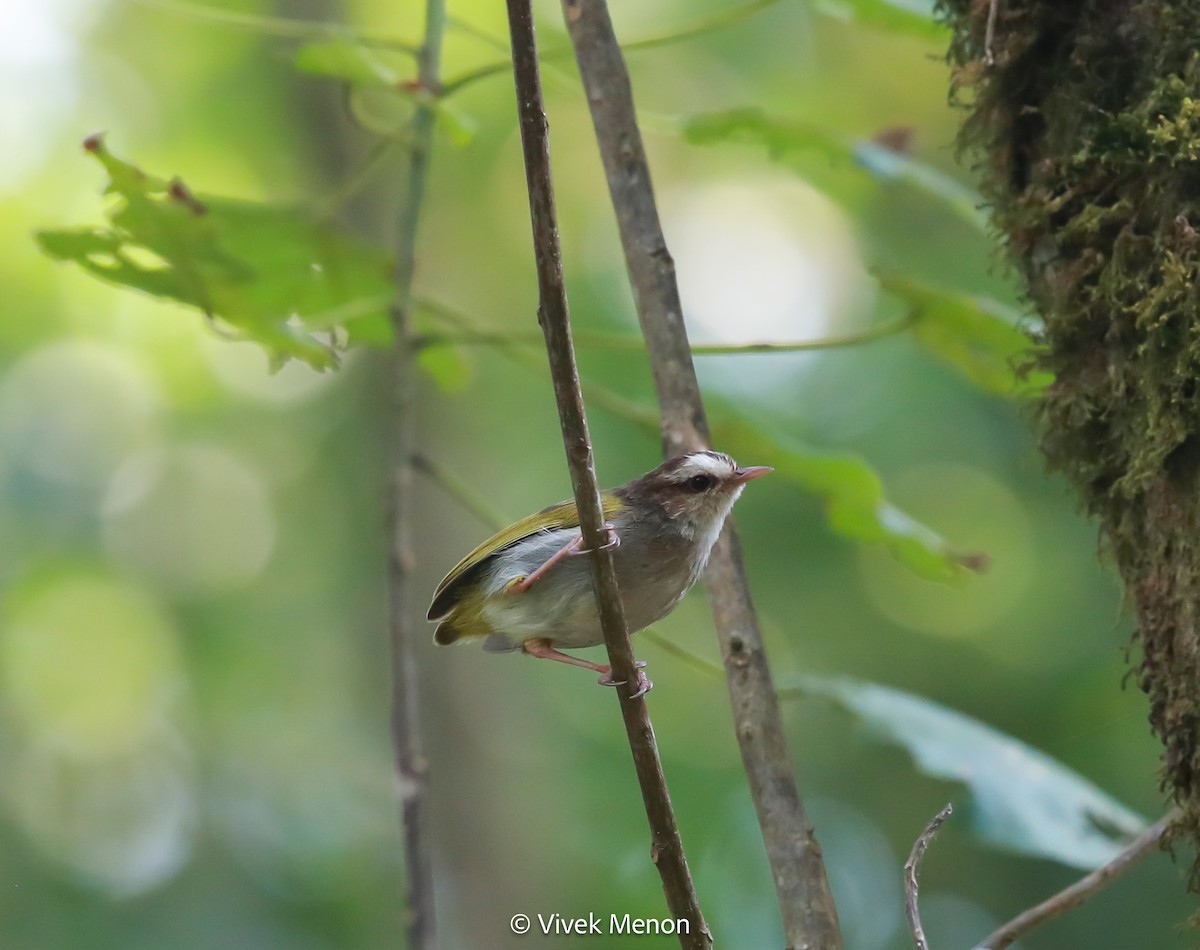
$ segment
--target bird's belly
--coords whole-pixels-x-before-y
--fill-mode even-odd
[[[524,640],[535,638],[548,640],[554,647],[567,649],[594,646],[603,642],[603,635],[592,591],[591,566],[586,556],[564,558],[524,593],[508,593],[503,588],[509,581],[497,576],[490,585],[495,590],[483,607],[484,619],[497,634],[489,644],[492,649],[517,649]],[[663,618],[679,604],[699,573],[699,566],[686,558],[675,556],[636,557],[617,548],[614,555],[627,625],[631,634]]]

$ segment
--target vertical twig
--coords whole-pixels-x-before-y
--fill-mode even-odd
[[[641,327],[646,340],[661,412],[664,450],[667,455],[709,446],[710,436],[684,324],[674,267],[662,232],[624,60],[604,0],[563,0],[565,19],[582,76],[619,229]],[[842,943],[835,905],[827,882],[822,854],[802,804],[786,744],[778,701],[748,587],[737,533],[731,518],[711,556],[705,580],[726,670],[736,733],[780,903],[787,947],[836,950]]]
[[[1161,842],[1171,825],[1181,817],[1181,810],[1175,809],[1149,827],[1109,862],[1086,875],[1078,881],[1039,904],[1023,912],[999,928],[977,945],[976,950],[1003,950],[1038,926],[1079,906],[1133,867],[1154,848],[1161,846]]]
[[[539,320],[545,337],[565,448],[585,546],[591,549],[595,595],[614,678],[629,684],[617,690],[627,735],[651,831],[651,857],[659,871],[670,914],[683,922],[678,935],[683,948],[711,948],[712,939],[697,900],[643,696],[632,697],[638,678],[611,552],[605,546],[604,521],[573,347],[563,275],[551,173],[547,124],[544,112],[532,11],[529,0],[507,0],[518,111],[526,170],[534,248],[539,284]]]
[[[989,7],[985,30],[984,49],[984,60],[986,65],[990,67],[995,64],[994,51],[993,52],[996,25],[1000,0],[989,0]]]
[[[948,804],[929,822],[920,836],[916,839],[904,867],[905,903],[906,914],[917,950],[930,950],[921,922],[919,908],[919,892],[918,875],[919,865],[926,851],[943,824],[953,812],[952,805]]]
[[[431,101],[439,87],[440,56],[446,18],[444,0],[426,0],[425,34],[418,58],[418,89],[407,141],[408,161],[406,187],[399,216],[394,304],[391,309],[394,337],[390,363],[392,395],[392,450],[388,516],[389,540],[388,577],[388,626],[391,656],[392,692],[391,727],[401,809],[407,886],[407,947],[411,950],[433,950],[437,943],[431,852],[425,820],[427,762],[422,749],[417,665],[413,640],[409,626],[415,616],[411,587],[412,546],[411,523],[416,414],[416,367],[411,315],[416,241],[433,137],[435,114]]]

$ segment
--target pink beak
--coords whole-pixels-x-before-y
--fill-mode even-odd
[[[740,468],[735,471],[733,481],[737,484],[743,484],[766,475],[772,472],[774,468],[767,466],[749,466]]]

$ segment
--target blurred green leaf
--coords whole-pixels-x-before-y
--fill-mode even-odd
[[[791,152],[799,150],[815,150],[834,161],[850,161],[854,159],[854,141],[849,137],[808,122],[779,120],[768,117],[761,109],[753,107],[692,116],[684,120],[683,133],[685,140],[693,144],[704,145],[739,143],[765,146],[772,160],[779,160]]]
[[[838,678],[801,675],[782,683],[781,695],[815,695],[825,697],[861,719],[878,738],[906,749],[924,774],[965,784],[971,798],[967,812],[973,831],[984,840],[1006,850],[1053,859],[1073,867],[1089,870],[1110,860],[1146,826],[1144,819],[1060,762],[979,721],[924,698],[881,685]]]
[[[1028,363],[1035,346],[1027,332],[1021,328],[1022,314],[993,299],[958,293],[920,283],[899,275],[878,275],[881,289],[903,300],[915,309],[917,317],[911,332],[918,342],[936,356],[953,366],[974,383],[992,393],[1007,396],[1025,396],[1040,392],[1051,380],[1051,375],[1041,371],[1022,371],[1022,364]]]
[[[934,39],[942,39],[946,33],[946,27],[934,20],[934,0],[816,0],[817,9],[826,14],[841,19],[894,32],[901,32]]]
[[[473,119],[463,111],[455,106],[444,98],[440,98],[435,102],[433,107],[438,128],[447,136],[452,145],[461,148],[470,144],[475,137],[477,126]]]
[[[86,148],[110,173],[108,227],[44,230],[35,235],[42,249],[54,259],[73,262],[101,280],[195,307],[239,336],[258,342],[270,352],[274,363],[295,357],[320,370],[336,364],[336,353],[311,333],[344,328],[352,340],[385,341],[390,335],[386,307],[392,296],[389,258],[337,231],[302,210],[219,197],[194,195],[179,179],[169,181],[148,174],[112,155],[99,138],[92,138]]]
[[[679,42],[727,30],[762,11],[776,5],[781,0],[750,0],[750,2],[724,9],[712,15],[702,17],[691,23],[660,35],[622,42],[622,48],[626,51],[653,49]]]
[[[885,499],[881,479],[866,462],[853,455],[822,452],[788,443],[779,437],[753,428],[746,422],[718,426],[715,442],[738,457],[774,467],[780,476],[825,498],[829,523],[835,532],[858,543],[883,545],[904,564],[921,576],[932,580],[951,582],[963,579],[968,569],[979,569],[983,563],[983,557],[958,552],[932,530],[913,519]]]
[[[986,562],[982,555],[957,551],[940,536],[887,501],[880,478],[866,462],[853,455],[825,452],[787,442],[783,437],[757,427],[727,403],[714,413],[714,444],[743,460],[774,467],[780,475],[806,490],[824,497],[828,520],[835,532],[857,543],[884,545],[895,557],[922,577],[943,582],[961,581],[969,570],[980,570]],[[584,378],[583,388],[586,401],[656,434],[659,430],[658,410],[633,401],[607,387]],[[479,322],[468,314],[426,300],[421,302],[433,318],[450,322],[458,330],[479,331]],[[545,371],[541,360],[532,360],[516,344],[500,345],[500,352],[521,365]]]
[[[378,85],[397,87],[401,81],[401,76],[376,53],[362,44],[345,38],[304,44],[293,57],[293,64],[298,70],[313,75],[343,80],[353,85]]]
[[[856,143],[854,151],[858,164],[877,179],[901,182],[940,201],[951,211],[964,221],[981,231],[987,231],[988,215],[981,209],[985,201],[978,192],[949,175],[923,162],[918,161],[901,152],[869,139]]]
[[[393,136],[403,134],[411,118],[413,97],[424,94],[409,83],[378,54],[367,46],[344,38],[306,44],[296,54],[292,62],[298,70],[306,73],[344,81],[354,87],[353,108],[355,116],[364,126],[380,135]],[[430,97],[438,126],[455,146],[462,147],[474,140],[475,124],[465,113],[450,104],[444,96]],[[364,95],[366,89],[378,94],[371,98]],[[381,103],[379,94],[385,95],[388,101]]]
[[[981,209],[984,200],[976,191],[949,175],[896,149],[869,139],[860,139],[810,123],[771,117],[755,107],[697,115],[684,121],[685,140],[698,145],[736,143],[765,146],[771,160],[780,161],[795,152],[815,151],[836,165],[856,169],[875,183],[900,183],[934,199],[957,217],[981,230],[986,228],[987,216]]]
[[[418,357],[418,364],[434,381],[441,390],[448,392],[459,392],[465,389],[471,379],[471,365],[460,348],[456,347],[437,346],[421,348]]]

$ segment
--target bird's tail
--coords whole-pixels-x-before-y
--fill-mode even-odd
[[[450,645],[462,638],[463,634],[453,619],[448,618],[439,623],[435,630],[433,639],[436,645]]]

